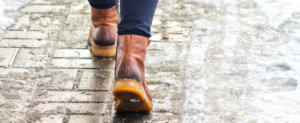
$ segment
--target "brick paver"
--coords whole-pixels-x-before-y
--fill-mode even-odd
[[[42,13],[57,12],[64,11],[65,8],[66,10],[66,6],[64,5],[50,5],[52,6],[46,5],[29,5],[20,10],[23,12],[34,13]]]
[[[5,39],[43,39],[47,37],[47,34],[41,33],[43,32],[35,31],[7,31],[3,37]]]
[[[14,57],[14,55],[17,49],[13,48],[0,48],[1,51],[4,51],[2,52],[0,52],[0,66],[5,67],[9,67],[7,66],[11,65],[11,63]]]
[[[101,123],[103,119],[102,117],[96,116],[91,116],[77,115],[72,115],[70,118],[69,123]]]

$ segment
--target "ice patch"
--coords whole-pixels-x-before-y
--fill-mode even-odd
[[[294,123],[300,122],[300,107],[299,109],[300,103],[300,90],[294,90],[296,91],[285,92],[271,93],[260,95],[258,99],[255,103],[261,110],[261,112],[259,116],[259,119],[263,122],[287,122],[285,123],[292,122],[296,122]]]
[[[32,0],[0,0],[0,40],[2,36],[7,27],[8,27],[15,22],[15,19],[18,15],[17,10],[21,7],[26,4]]]

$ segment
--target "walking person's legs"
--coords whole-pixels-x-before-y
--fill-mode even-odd
[[[115,109],[119,111],[121,110],[128,111],[148,111],[152,110],[152,97],[148,88],[145,78],[145,69],[144,62],[146,55],[146,51],[147,47],[150,43],[149,37],[151,36],[150,31],[151,26],[154,14],[158,1],[159,0],[121,0],[120,6],[121,12],[121,21],[118,26],[118,43],[116,51],[115,81],[113,91],[114,96],[116,100]],[[115,27],[114,25],[118,22],[117,19],[110,19],[118,16],[113,14],[109,15],[110,12],[103,12],[93,11],[94,8],[92,8],[92,21],[95,26],[91,28],[90,35],[93,39],[91,45],[94,41],[97,46],[109,46],[112,44],[114,35]],[[103,11],[110,10],[114,13],[116,9],[112,9],[113,7],[116,4],[106,5],[112,1],[110,0],[105,0],[98,4],[100,5],[106,10]],[[96,47],[100,51],[107,51],[102,47]],[[94,18],[100,18],[103,16],[108,16],[103,19],[93,19]],[[106,21],[109,20],[107,23],[102,23],[102,21]],[[110,41],[104,41],[104,39],[110,39]],[[91,5],[94,0],[90,0]],[[103,29],[105,33],[100,33]],[[103,54],[96,54],[97,55],[103,56]],[[111,27],[104,27],[108,25]],[[97,26],[101,28],[96,29]],[[97,41],[101,43],[96,44]],[[107,28],[111,30],[107,31]],[[111,21],[113,22],[111,26]],[[97,7],[92,5],[90,6]],[[97,24],[99,23],[103,25]]]

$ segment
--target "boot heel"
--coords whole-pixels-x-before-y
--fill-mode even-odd
[[[137,80],[129,79],[119,79],[115,82],[113,90],[113,94],[116,100],[115,105],[115,110],[120,111],[151,111],[152,109],[152,104],[147,95],[141,83],[136,81]]]
[[[115,57],[116,53],[116,46],[114,45],[108,46],[92,45],[92,53],[94,56],[109,57]]]
[[[92,48],[91,49],[93,56],[108,57],[115,57],[116,55],[116,45],[105,46],[97,45],[95,44],[90,35],[89,35],[88,39],[88,43],[90,44]]]

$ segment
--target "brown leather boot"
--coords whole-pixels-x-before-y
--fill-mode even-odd
[[[110,57],[114,57],[116,53],[116,49],[115,42],[117,35],[117,26],[120,21],[116,5],[108,9],[98,9],[91,7],[92,15],[91,20],[92,18],[92,24],[90,29],[88,41],[92,46],[92,54],[95,56]]]
[[[118,38],[117,53],[116,58],[115,77],[115,81],[113,90],[113,94],[116,100],[115,106],[115,110],[122,111],[152,111],[152,97],[149,90],[145,79],[145,75],[144,70],[145,72],[144,61],[145,59],[147,46],[150,44],[150,40],[146,37],[135,35],[120,35]]]

